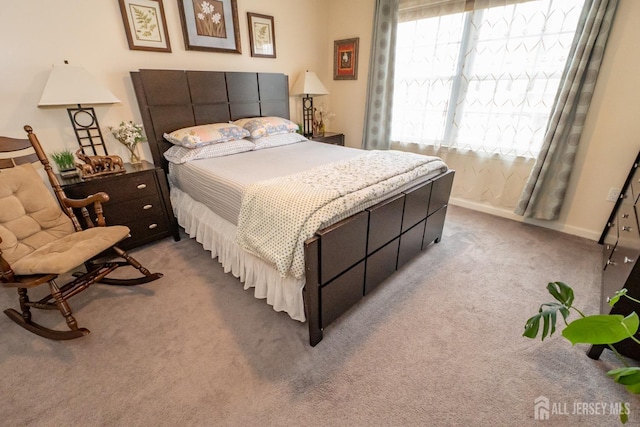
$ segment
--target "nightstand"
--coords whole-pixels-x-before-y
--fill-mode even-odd
[[[176,241],[180,240],[179,229],[171,207],[167,182],[163,170],[144,160],[141,164],[133,165],[125,162],[126,173],[109,175],[97,178],[84,180],[80,178],[58,178],[67,197],[72,198],[83,198],[101,191],[106,192],[111,199],[102,206],[107,225],[127,225],[130,229],[130,237],[122,241],[118,246],[126,250],[172,235]],[[82,216],[78,218],[83,223]]]
[[[315,136],[308,138],[311,140],[332,144],[344,146],[344,134],[340,133],[329,132],[325,132],[324,136]]]

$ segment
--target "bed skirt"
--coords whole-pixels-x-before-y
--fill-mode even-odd
[[[211,258],[217,258],[219,263],[223,266],[225,273],[230,273],[239,279],[244,285],[244,289],[254,288],[254,297],[263,299],[277,311],[285,311],[292,319],[305,322],[305,314],[303,296],[304,279],[297,279],[291,276],[281,277],[276,269],[257,257],[245,251],[236,244],[235,239],[237,227],[214,213],[207,207],[176,187],[172,187],[170,193],[173,210],[178,222],[185,230],[187,234],[201,244],[205,250],[211,251]]]

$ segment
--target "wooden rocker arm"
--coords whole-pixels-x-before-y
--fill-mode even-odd
[[[82,199],[73,199],[65,197],[63,202],[68,206],[72,208],[80,208],[85,207],[91,204],[99,203],[103,203],[109,201],[109,197],[107,193],[103,192],[99,192]]]
[[[86,207],[92,204],[96,215],[96,222],[98,226],[103,227],[107,225],[103,214],[102,203],[109,202],[109,197],[107,193],[103,192],[99,192],[82,199],[73,199],[65,197],[62,203],[71,208],[79,208],[86,223],[88,228],[93,228],[95,225],[91,219],[88,211]]]

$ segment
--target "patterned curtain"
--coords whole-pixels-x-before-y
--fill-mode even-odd
[[[553,220],[558,218],[568,184],[589,105],[594,91],[596,81],[618,0],[586,0],[565,70],[563,75],[543,141],[543,145],[515,211],[516,214],[538,219]]]
[[[398,0],[376,0],[376,4],[368,82],[363,138],[363,149],[388,149],[390,145],[391,121],[395,56],[395,43],[398,14]]]

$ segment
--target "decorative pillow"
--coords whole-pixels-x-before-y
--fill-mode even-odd
[[[255,150],[257,150],[291,144],[309,140],[302,135],[297,133],[287,133],[285,134],[278,134],[266,136],[261,138],[253,139],[252,140],[255,144]]]
[[[220,157],[254,150],[255,144],[249,140],[243,139],[242,140],[232,141],[206,145],[201,147],[193,148],[187,148],[179,146],[174,146],[165,151],[163,155],[170,162],[177,164],[184,163],[193,160]]]
[[[210,124],[196,126],[180,129],[164,135],[166,140],[174,144],[189,148],[195,148],[207,145],[230,141],[238,140],[249,137],[249,132],[240,126],[230,123],[214,123]]]
[[[259,117],[240,119],[233,122],[235,124],[242,127],[249,132],[251,138],[259,138],[270,135],[296,132],[298,129],[298,125],[287,119],[271,116]]]

